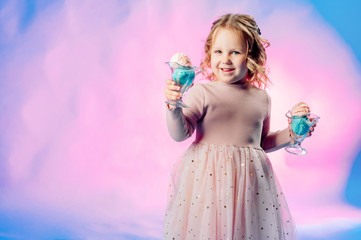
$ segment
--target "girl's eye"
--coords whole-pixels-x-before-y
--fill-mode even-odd
[[[238,51],[232,51],[232,54],[240,54],[240,52]]]
[[[219,54],[222,52],[219,50],[215,50],[214,53]]]

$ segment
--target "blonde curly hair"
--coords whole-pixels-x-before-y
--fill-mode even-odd
[[[266,60],[267,58],[265,50],[270,44],[268,41],[260,36],[261,32],[253,17],[248,15],[234,14],[227,14],[214,21],[210,32],[205,43],[204,51],[206,56],[201,63],[201,68],[205,70],[205,77],[214,81],[215,77],[214,73],[208,72],[211,67],[211,52],[213,39],[214,35],[218,29],[223,28],[231,29],[242,34],[246,42],[247,47],[246,51],[247,55],[247,69],[248,67],[247,81],[253,85],[260,88],[266,88],[271,83],[266,72]]]

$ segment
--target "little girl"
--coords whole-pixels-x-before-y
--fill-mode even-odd
[[[172,171],[169,201],[166,211],[164,233],[164,239],[228,240],[239,239],[268,240],[295,239],[296,235],[294,222],[269,160],[265,153],[279,149],[287,145],[291,140],[289,128],[270,133],[270,96],[260,87],[265,87],[270,83],[265,71],[266,54],[264,49],[270,44],[261,37],[259,28],[251,16],[227,14],[215,21],[205,44],[205,56],[201,68],[213,70],[207,77],[213,81],[208,83],[194,85],[189,92],[185,101],[189,108],[175,108],[168,105],[167,114],[167,123],[170,136],[177,141],[182,141],[190,137],[196,129],[196,139],[183,155]],[[173,80],[167,80],[165,94],[167,100],[176,100],[182,96]]]

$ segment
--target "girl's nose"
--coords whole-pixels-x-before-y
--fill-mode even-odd
[[[226,64],[230,64],[231,62],[231,60],[228,54],[224,54],[222,57],[222,63]]]

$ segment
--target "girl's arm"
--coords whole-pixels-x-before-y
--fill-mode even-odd
[[[168,131],[170,135],[175,141],[180,142],[185,140],[190,137],[193,133],[195,129],[196,125],[194,122],[184,116],[182,108],[178,107],[176,108],[171,108],[167,110],[166,115],[166,116]]]
[[[275,151],[284,147],[288,145],[292,140],[290,133],[289,128],[285,128],[285,129],[274,132],[270,132],[270,116],[268,115],[264,121],[263,124],[262,135],[261,142],[261,146],[264,150],[266,152],[270,152]]]
[[[174,140],[178,142],[183,141],[190,137],[193,133],[196,127],[197,121],[203,116],[204,94],[202,88],[199,83],[190,89],[185,100],[183,100],[190,108],[177,108],[171,107],[166,110],[166,117],[168,130],[170,135]]]
[[[266,117],[263,122],[262,134],[261,141],[261,145],[262,149],[266,152],[272,152],[282,148],[288,145],[293,140],[291,137],[289,127],[275,132],[270,132],[270,123],[271,103],[271,99],[270,97],[266,92],[267,96],[269,105],[268,108],[268,112]]]

